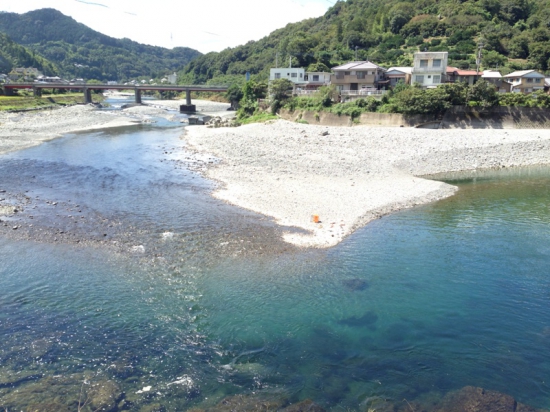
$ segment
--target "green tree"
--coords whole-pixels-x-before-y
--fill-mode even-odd
[[[235,83],[233,83],[228,89],[225,95],[225,96],[229,101],[234,108],[243,97],[244,95],[242,88],[242,87]]]
[[[269,86],[269,92],[271,103],[271,110],[274,115],[284,103],[284,102],[290,98],[293,88],[293,84],[290,80],[286,79],[278,79],[271,82]]]
[[[470,89],[468,95],[468,101],[474,103],[474,105],[479,106],[483,108],[487,108],[495,106],[499,104],[499,95],[496,87],[492,84],[482,79],[476,82]]]
[[[482,60],[483,66],[488,68],[491,67],[499,67],[503,66],[507,62],[507,58],[499,53],[495,51],[487,51],[483,53]]]
[[[538,42],[536,43],[531,43],[529,46],[529,61],[537,68],[541,70],[546,70],[549,68],[550,50],[550,44],[547,42]]]

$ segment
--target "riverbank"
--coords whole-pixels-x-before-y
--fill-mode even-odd
[[[208,129],[204,127],[195,127],[187,129],[185,138],[195,150],[212,154],[222,159],[219,164],[211,166],[206,173],[208,177],[224,183],[213,195],[228,202],[273,217],[280,225],[300,227],[308,232],[303,234],[289,233],[283,236],[288,243],[308,247],[331,247],[367,223],[391,212],[452,196],[457,187],[418,176],[451,172],[550,163],[550,130],[444,130],[427,130],[406,128],[330,127],[299,124],[281,120],[268,124],[255,124],[229,129]],[[311,215],[319,215],[320,223],[314,223]]]
[[[35,146],[41,143],[61,136],[65,134],[80,131],[135,125],[141,122],[139,119],[130,117],[121,112],[98,112],[93,106],[85,105],[78,105],[64,108],[22,113],[12,113],[0,112],[0,154]]]
[[[135,125],[148,122],[152,116],[164,117],[168,119],[172,118],[184,100],[152,100],[143,105],[134,107],[121,111],[97,111],[93,105],[77,105],[38,111],[12,113],[0,111],[0,154],[12,151],[24,149],[61,136],[65,134],[74,132]],[[198,112],[208,114],[212,116],[233,116],[235,112],[227,111],[229,104],[199,100],[193,100]]]

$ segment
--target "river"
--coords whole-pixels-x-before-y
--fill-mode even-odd
[[[550,167],[537,167],[445,177],[461,188],[455,196],[436,203],[393,214],[369,224],[329,250],[299,250],[280,241],[281,229],[266,217],[224,204],[209,195],[217,183],[206,180],[196,171],[217,159],[198,156],[185,148],[180,123],[159,119],[159,123],[130,128],[74,134],[19,152],[0,156],[0,194],[22,209],[0,230],[0,406],[11,410],[78,410],[144,410],[180,411],[215,405],[227,396],[245,394],[293,403],[310,398],[327,410],[364,410],[380,401],[433,403],[450,391],[470,385],[506,393],[521,402],[540,408],[550,408],[550,212]]]

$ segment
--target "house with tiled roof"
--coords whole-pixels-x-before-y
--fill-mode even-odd
[[[538,90],[544,90],[545,84],[545,76],[542,74],[534,70],[523,70],[519,71],[516,71],[504,76],[504,78],[510,85],[510,91],[516,93],[531,93]]]
[[[475,83],[480,74],[475,70],[465,70],[450,66],[447,66],[446,71],[446,81],[452,83],[460,81],[466,83],[471,86]]]
[[[341,96],[363,96],[381,94],[381,90],[387,86],[389,82],[385,77],[386,69],[383,68],[369,61],[354,61],[332,68],[331,84],[335,85]]]

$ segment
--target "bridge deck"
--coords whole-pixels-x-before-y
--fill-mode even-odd
[[[180,92],[189,91],[218,92],[225,92],[229,88],[226,86],[213,86],[191,85],[172,86],[154,85],[119,85],[97,84],[73,84],[51,83],[8,83],[3,85],[4,88],[15,89],[49,89],[53,88],[60,89],[68,89],[75,90],[79,89],[98,90],[117,90],[162,91],[176,91]]]

